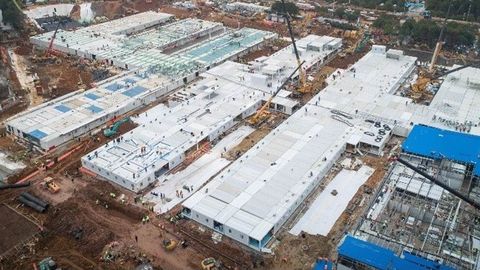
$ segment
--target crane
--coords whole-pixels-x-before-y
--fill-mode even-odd
[[[467,196],[464,195],[460,192],[446,184],[436,179],[432,176],[423,171],[414,165],[405,160],[401,158],[398,158],[397,161],[407,167],[411,169],[415,172],[419,174],[432,182],[437,185],[446,190],[460,199],[465,202],[466,202],[478,210],[480,210],[480,204],[473,200]]]
[[[300,68],[302,64],[296,44],[291,24],[290,20],[289,15],[286,10],[285,4],[285,0],[281,0],[284,15],[286,20],[289,33],[291,39],[295,54],[299,72],[300,84],[300,92],[308,92],[304,90],[308,87],[306,87],[306,75],[304,70]]]
[[[262,122],[267,118],[269,114],[268,109],[272,101],[275,97],[280,91],[301,67],[304,63],[306,61],[303,61],[295,69],[286,79],[276,90],[263,106],[250,118],[247,122],[253,126],[255,126]]]
[[[446,16],[443,23],[439,36],[431,61],[428,71],[429,73],[433,73],[434,71],[434,67],[436,63],[438,56],[439,55],[442,48],[444,41],[443,42],[445,30],[446,32],[447,21],[449,17],[452,4],[452,0],[450,0]]]
[[[62,22],[59,18],[54,32],[50,40],[50,42],[48,48],[46,52],[46,55],[47,57],[51,55],[49,54],[52,54],[53,50],[53,44],[55,39],[61,23],[63,23]]]
[[[415,83],[411,85],[411,88],[414,93],[414,99],[419,99],[423,94],[428,84],[433,81],[440,78],[452,73],[453,73],[471,66],[471,64],[466,64],[466,65],[455,68],[443,73],[432,76],[423,76],[418,79]]]

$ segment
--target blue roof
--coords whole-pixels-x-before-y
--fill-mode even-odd
[[[411,253],[409,252],[404,251],[403,254],[403,260],[400,261],[406,262],[405,263],[405,268],[403,268],[397,267],[397,269],[426,269],[447,270],[454,270],[454,268],[444,265],[439,263]]]
[[[476,166],[480,163],[480,136],[441,129],[423,125],[416,125],[412,130],[402,146],[404,152],[422,156],[435,159],[448,159],[453,161],[471,164],[474,166],[474,175],[480,175],[480,166]]]
[[[64,113],[70,111],[71,109],[69,107],[62,104],[55,106],[54,108],[59,111]]]
[[[85,96],[86,97],[92,100],[96,100],[101,97],[99,97],[99,96],[92,93],[89,93],[85,94]]]
[[[94,105],[89,105],[91,106],[87,107],[87,109],[95,113],[99,113],[99,112],[103,111],[103,109]]]
[[[347,235],[340,247],[338,249],[339,257],[345,257],[351,260],[382,270],[409,270],[413,269],[420,270],[429,270],[433,269],[442,270],[455,270],[453,268],[411,253],[404,251],[401,257],[398,256],[392,251],[383,247]]]
[[[331,261],[321,260],[317,260],[312,270],[323,270],[327,269],[328,270],[332,270],[333,268],[333,263]]]
[[[47,136],[47,134],[37,129],[32,131],[28,134],[31,136],[35,138],[40,140],[41,139]]]
[[[395,256],[394,252],[390,250],[373,244],[347,235],[344,241],[338,250],[339,256],[347,257],[353,260],[358,261],[362,263],[378,269],[389,269],[393,264],[393,260],[392,260]]]
[[[124,85],[116,83],[113,83],[109,85],[104,88],[108,90],[110,91],[113,91],[114,92],[124,88]]]
[[[133,97],[138,95],[142,93],[147,90],[147,89],[141,86],[136,86],[122,93],[125,95],[129,97]]]

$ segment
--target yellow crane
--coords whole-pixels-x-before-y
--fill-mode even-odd
[[[434,68],[438,57],[442,48],[444,41],[443,41],[445,30],[446,32],[447,20],[448,20],[452,4],[452,1],[450,0],[446,16],[441,29],[438,40],[436,44],[435,48],[428,71],[431,74],[435,73],[434,72]]]
[[[270,113],[268,109],[274,98],[287,83],[301,67],[305,61],[304,61],[300,63],[300,64],[287,78],[277,89],[267,101],[264,105],[262,105],[260,109],[248,120],[247,121],[250,125],[255,126],[264,121],[268,118]]]
[[[412,94],[412,98],[417,99],[418,99],[424,95],[427,85],[433,81],[438,79],[447,75],[471,66],[470,64],[466,64],[466,65],[455,68],[441,74],[433,76],[428,74],[420,76],[415,83],[411,85]]]

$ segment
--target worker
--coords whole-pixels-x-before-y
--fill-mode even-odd
[[[135,236],[135,240],[138,244],[138,238],[136,234]]]

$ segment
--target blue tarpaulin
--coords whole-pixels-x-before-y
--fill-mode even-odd
[[[71,109],[65,105],[61,104],[54,107],[54,108],[59,111],[64,113],[70,111]]]
[[[446,159],[461,163],[470,164],[474,166],[474,174],[480,177],[480,166],[476,166],[480,163],[480,136],[441,129],[423,125],[416,125],[412,130],[402,146],[404,152],[417,155],[435,159]]]
[[[338,249],[339,258],[347,258],[348,260],[357,262],[381,270],[410,270],[414,269],[419,270],[429,270],[433,269],[442,270],[455,270],[453,268],[408,252],[404,251],[401,256],[397,256],[394,252],[386,248],[347,235],[343,242]]]
[[[312,270],[333,270],[333,263],[331,261],[321,260],[317,260]]]
[[[117,83],[113,83],[109,85],[104,88],[106,89],[113,92],[117,91],[124,88],[124,85],[122,85]]]
[[[92,100],[96,100],[101,97],[99,97],[99,96],[92,93],[89,93],[85,94],[85,96],[86,97]]]
[[[103,111],[103,109],[94,105],[90,105],[90,106],[86,108],[94,113],[98,113],[102,111]]]
[[[40,140],[41,139],[47,136],[47,134],[37,129],[29,133],[29,135],[35,138]]]
[[[129,97],[133,97],[138,95],[142,93],[147,89],[141,86],[136,86],[122,93],[125,95]]]

